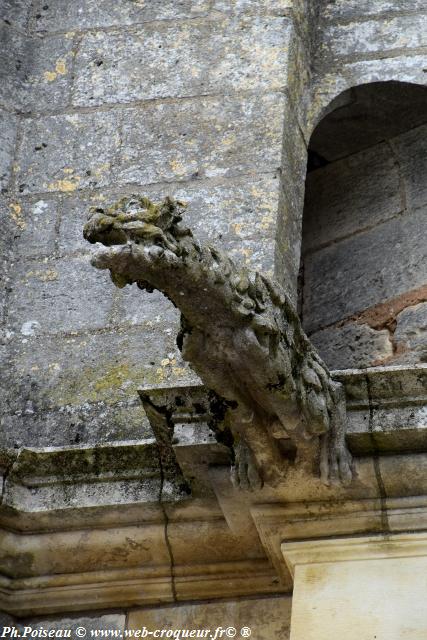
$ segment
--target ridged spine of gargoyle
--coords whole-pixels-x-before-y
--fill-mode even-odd
[[[263,483],[275,485],[283,478],[290,464],[318,464],[323,482],[339,481],[347,485],[351,480],[351,458],[345,443],[346,412],[344,391],[340,383],[334,381],[302,329],[298,315],[282,289],[265,275],[239,267],[224,253],[213,247],[200,245],[189,229],[180,225],[185,205],[167,198],[158,205],[144,197],[130,196],[105,209],[93,208],[84,229],[84,237],[91,243],[99,242],[106,246],[92,257],[94,267],[110,270],[112,280],[119,287],[134,283],[147,291],[160,290],[181,312],[181,328],[177,341],[183,356],[208,388],[229,402],[228,423],[233,434],[236,457],[234,476],[239,485],[258,486]],[[283,444],[290,440],[296,447],[296,460],[291,462],[284,452]]]

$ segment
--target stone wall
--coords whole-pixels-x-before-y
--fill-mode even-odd
[[[426,357],[427,259],[424,239],[426,232],[426,197],[425,192],[427,91],[422,86],[425,82],[421,61],[425,55],[424,24],[426,17],[419,2],[356,3],[347,1],[325,3],[320,19],[319,44],[315,60],[316,71],[310,103],[305,120],[307,135],[313,134],[309,145],[326,165],[308,174],[304,217],[302,314],[304,326],[330,367],[339,368],[424,362]],[[381,86],[380,80],[416,83]],[[322,116],[326,119],[312,132]]]
[[[82,240],[82,228],[89,206],[108,202],[126,193],[143,192],[155,199],[169,194],[189,202],[188,220],[202,240],[211,240],[229,251],[236,260],[271,273],[274,268],[275,237],[279,201],[283,128],[289,141],[299,136],[299,166],[291,153],[285,160],[287,180],[296,186],[301,200],[305,147],[291,114],[300,90],[292,72],[303,58],[306,18],[303,3],[294,14],[289,0],[277,0],[266,3],[210,1],[165,2],[59,0],[22,5],[18,32],[6,22],[4,28],[22,52],[20,69],[15,69],[17,54],[6,44],[11,67],[3,101],[9,105],[2,129],[5,133],[2,215],[15,235],[13,256],[9,261],[11,277],[3,329],[3,349],[10,364],[6,371],[6,413],[2,420],[2,443],[9,446],[35,445],[44,446],[142,438],[151,432],[136,395],[137,387],[184,383],[195,378],[181,361],[174,342],[179,314],[160,296],[115,290],[107,275],[97,272],[88,265],[89,245]],[[12,3],[4,8],[17,18],[19,5]],[[277,256],[294,249],[278,245]],[[289,175],[299,171],[298,181]]]
[[[3,2],[4,61],[1,102],[2,254],[12,280],[2,290],[2,347],[5,415],[2,419],[2,442],[8,446],[69,444],[140,438],[151,432],[136,396],[136,387],[184,383],[195,378],[178,357],[174,339],[179,316],[158,294],[134,296],[134,290],[115,291],[107,276],[88,267],[88,250],[80,234],[88,207],[137,190],[157,199],[168,193],[189,201],[188,219],[203,240],[211,240],[248,265],[277,275],[294,300],[299,262],[306,151],[311,132],[330,104],[342,91],[365,82],[391,79],[422,83],[423,11],[418,2],[367,4],[348,1],[322,4],[273,0],[267,3],[220,1],[142,4],[136,1]],[[413,303],[395,332],[401,344],[419,343],[421,337],[411,328],[426,311]],[[379,334],[368,331],[368,341],[375,343],[369,363],[390,356],[390,342],[382,327]],[[330,363],[341,366],[359,362],[346,353]],[[325,326],[340,320],[327,318]],[[320,328],[308,325],[310,333]]]
[[[426,362],[427,353],[426,331],[427,287],[426,214],[427,204],[425,182],[427,151],[426,125],[422,125],[363,150],[336,160],[308,174],[303,237],[303,324],[328,364],[334,368],[343,368],[390,364]]]

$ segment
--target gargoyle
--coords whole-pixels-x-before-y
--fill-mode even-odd
[[[264,275],[237,266],[226,254],[210,246],[201,246],[189,229],[180,225],[185,205],[167,198],[158,205],[144,197],[132,196],[120,200],[108,208],[92,208],[83,236],[91,243],[99,242],[106,246],[92,257],[93,267],[110,270],[112,280],[119,287],[134,283],[149,293],[158,288],[181,312],[181,328],[177,340],[182,355],[206,385],[229,403],[228,420],[233,435],[236,458],[233,477],[242,486],[258,487],[264,483],[276,485],[292,463],[284,452],[283,444],[290,441],[295,445],[297,460],[306,460],[307,456],[318,464],[323,482],[339,481],[347,485],[351,480],[351,458],[345,443],[346,408],[343,386],[334,380],[303,331],[297,313],[280,286]]]

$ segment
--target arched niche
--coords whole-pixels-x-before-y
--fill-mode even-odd
[[[397,82],[376,82],[355,87],[344,92],[331,103],[313,132],[310,140],[303,221],[301,264],[299,283],[299,308],[304,328],[330,367],[335,369],[423,362],[427,361],[427,89],[419,85]]]

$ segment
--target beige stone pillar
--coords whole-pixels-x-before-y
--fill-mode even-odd
[[[290,640],[427,640],[427,533],[372,536],[291,542],[282,544],[282,552],[294,579]]]

